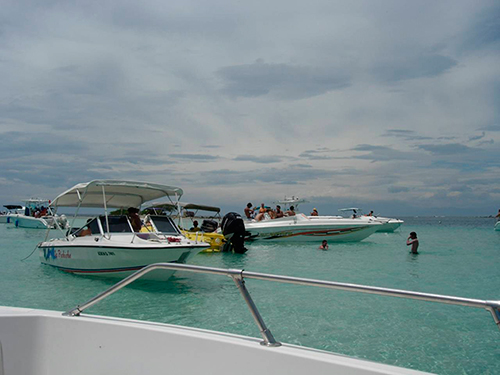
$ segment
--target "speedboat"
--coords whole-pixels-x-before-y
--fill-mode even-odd
[[[144,209],[146,212],[150,212],[156,215],[168,215],[176,221],[183,234],[189,239],[208,243],[211,246],[201,252],[222,252],[226,241],[224,235],[216,232],[221,220],[219,207],[190,203],[178,202],[178,204],[168,203],[154,203]],[[193,226],[195,221],[201,221],[201,226],[197,228]]]
[[[405,298],[485,309],[490,312],[496,325],[500,324],[500,301],[488,301],[408,291],[260,273],[231,269],[160,263],[148,266],[118,283],[86,302],[64,312],[10,307],[0,307],[0,335],[1,339],[0,364],[0,374],[50,375],[119,374],[139,374],[148,375],[168,373],[178,373],[188,375],[208,374],[229,375],[236,371],[242,375],[266,374],[289,375],[315,374],[388,375],[418,375],[424,372],[364,360],[315,349],[282,343],[275,338],[267,326],[246,286],[245,279],[254,279],[313,287],[319,287]],[[262,338],[257,338],[169,324],[85,314],[85,310],[106,298],[148,272],[155,272],[161,269],[178,270],[231,277],[251,312]]]
[[[66,228],[68,224],[65,215],[58,216],[50,209],[50,200],[47,199],[31,198],[23,201],[25,204],[25,209],[24,213],[20,212],[11,216],[10,221],[13,222],[16,227],[36,229],[56,229],[57,227]]]
[[[352,212],[351,218],[359,221],[372,222],[377,222],[382,224],[376,232],[382,232],[389,233],[393,232],[401,226],[405,222],[402,220],[392,218],[388,218],[375,215],[361,215],[361,209],[357,208],[344,208],[338,210],[343,213]],[[336,218],[339,216],[334,216],[330,218]]]
[[[316,241],[328,240],[334,242],[354,242],[361,241],[377,231],[382,224],[378,222],[368,222],[350,219],[332,219],[320,217],[309,217],[300,213],[293,216],[271,219],[266,215],[264,219],[260,221],[245,221],[245,230],[250,234],[245,240],[288,241]]]
[[[14,215],[24,214],[25,209],[26,208],[20,205],[4,205],[3,207],[7,209],[7,211],[5,212],[0,213],[0,223],[4,224],[13,223],[13,219]]]
[[[95,180],[85,183],[78,184],[56,197],[50,205],[56,209],[60,207],[77,207],[70,230],[65,233],[63,238],[46,240],[37,245],[41,263],[74,274],[113,277],[123,277],[147,265],[158,262],[171,262],[184,263],[199,252],[209,246],[205,242],[186,239],[171,218],[164,216],[149,215],[147,223],[140,230],[135,230],[128,215],[108,215],[108,208],[127,209],[137,209],[145,202],[166,197],[179,199],[183,192],[180,188],[144,182],[113,180]],[[80,208],[104,208],[104,214],[91,219],[81,228],[72,228]],[[153,279],[168,279],[173,272],[162,272],[151,275]]]

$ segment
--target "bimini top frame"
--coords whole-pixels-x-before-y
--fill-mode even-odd
[[[256,279],[301,285],[313,286],[326,288],[404,298],[481,308],[488,310],[491,314],[496,324],[500,329],[500,301],[490,301],[416,292],[410,291],[328,281],[259,273],[230,269],[225,269],[169,263],[156,263],[145,267],[133,274],[86,302],[64,313],[65,316],[78,316],[86,309],[151,271],[159,269],[164,269],[200,273],[224,275],[231,277],[240,291],[251,312],[263,338],[262,345],[271,346],[280,346],[281,344],[275,340],[272,334],[265,324],[245,285],[244,278]]]
[[[122,180],[93,180],[93,181],[78,184],[56,197],[50,206],[55,208],[60,207],[77,207],[71,226],[72,229],[75,220],[80,208],[104,208],[106,219],[107,232],[109,237],[108,208],[127,208],[132,207],[139,208],[144,203],[156,199],[167,197],[172,201],[171,197],[175,197],[175,202],[178,202],[183,193],[181,188],[154,183]]]

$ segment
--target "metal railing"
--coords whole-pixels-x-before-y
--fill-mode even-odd
[[[280,346],[281,344],[275,340],[272,334],[265,324],[245,285],[244,278],[279,282],[299,285],[323,287],[333,289],[412,299],[456,305],[483,308],[490,312],[495,322],[500,330],[500,301],[490,301],[416,292],[410,291],[328,281],[259,273],[233,269],[225,269],[170,263],[156,263],[145,267],[117,283],[88,301],[64,313],[65,316],[78,316],[86,309],[90,307],[151,271],[162,269],[229,276],[232,278],[246,302],[263,338],[262,345],[271,346]]]

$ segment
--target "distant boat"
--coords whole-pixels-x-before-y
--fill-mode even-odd
[[[25,213],[18,213],[11,215],[10,221],[17,227],[36,229],[55,229],[59,226],[61,228],[67,228],[68,224],[65,215],[58,216],[53,213],[49,206],[51,200],[36,198],[31,198],[23,201],[25,204]]]
[[[12,219],[14,215],[23,214],[24,214],[25,208],[24,206],[18,205],[4,205],[4,207],[8,210],[5,212],[0,213],[0,223],[4,224],[13,223]]]

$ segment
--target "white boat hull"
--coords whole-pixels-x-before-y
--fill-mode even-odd
[[[352,220],[367,223],[379,223],[381,224],[375,232],[380,232],[391,233],[398,229],[404,222],[403,220],[387,218],[371,216],[361,216],[351,219]],[[345,220],[346,218],[339,216],[308,216],[309,219],[314,220],[336,220],[341,219]]]
[[[89,315],[74,317],[63,316],[61,312],[7,307],[0,307],[0,333],[2,349],[0,353],[0,374],[17,375],[79,375],[102,374],[140,375],[175,374],[193,375],[208,374],[231,375],[236,372],[240,375],[271,374],[282,375],[324,374],[377,375],[416,375],[425,373],[348,357],[314,349],[285,344],[279,347],[268,347],[260,345],[260,339],[200,329],[149,322]]]
[[[0,224],[5,224],[13,222],[11,220],[11,215],[7,214],[8,215],[0,215]]]
[[[303,215],[299,215],[294,217],[256,222],[245,223],[245,230],[251,234],[249,240],[279,241],[318,242],[324,240],[331,242],[358,242],[368,237],[372,234],[376,232],[380,224],[376,223],[357,223],[350,220],[342,219],[332,220],[310,219]]]
[[[46,229],[50,226],[49,225],[48,221],[42,218],[38,218],[22,215],[14,215],[16,216],[12,218],[15,226],[18,227],[26,228],[39,229]]]
[[[113,234],[110,241],[102,236],[89,236],[80,238],[76,241],[69,241],[62,239],[43,242],[38,245],[39,251],[39,257],[42,264],[49,265],[66,272],[81,275],[89,275],[119,278],[125,277],[149,264],[160,262],[175,262],[184,263],[199,252],[210,246],[202,242],[186,241],[171,243],[164,241],[150,241],[126,235]],[[165,280],[172,276],[172,271],[161,270],[152,272],[148,278]]]

